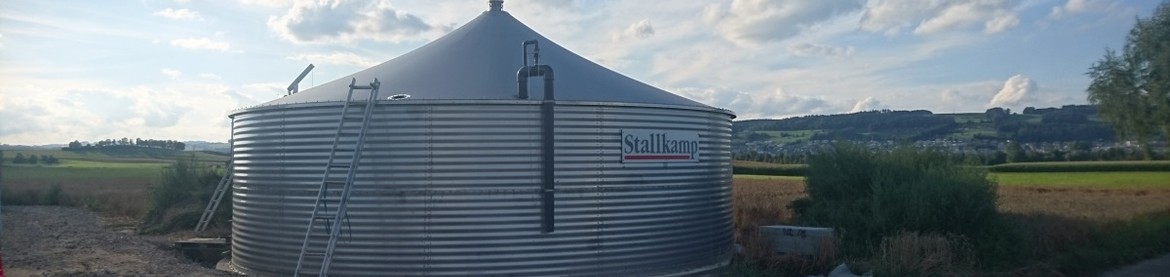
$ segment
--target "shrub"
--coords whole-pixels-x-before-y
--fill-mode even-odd
[[[942,234],[962,236],[972,240],[981,256],[1009,260],[1011,232],[996,210],[996,185],[987,178],[986,170],[955,161],[941,151],[916,149],[903,147],[890,151],[870,150],[862,146],[850,144],[838,144],[810,157],[806,180],[809,198],[792,203],[799,222],[816,226],[830,226],[835,228],[841,237],[843,252],[852,257],[866,257],[875,253],[883,238],[908,231],[926,234]]]
[[[187,228],[193,228],[197,224],[206,202],[214,190],[215,186],[222,175],[210,168],[196,163],[193,155],[188,158],[179,158],[169,167],[163,169],[162,180],[158,185],[152,187],[150,195],[150,205],[143,221],[143,233],[162,233]],[[221,212],[230,207],[230,200],[220,204],[219,211]],[[225,216],[217,217],[226,221]]]

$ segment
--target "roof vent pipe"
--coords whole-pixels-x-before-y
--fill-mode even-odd
[[[503,0],[489,0],[489,5],[490,11],[501,11],[502,9],[503,4]]]

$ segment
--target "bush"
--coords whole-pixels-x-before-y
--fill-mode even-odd
[[[162,180],[158,185],[152,187],[150,195],[150,205],[143,221],[143,233],[163,233],[182,229],[195,227],[209,198],[222,175],[211,168],[197,164],[193,155],[188,158],[179,158],[169,167],[163,169]],[[224,212],[230,209],[230,201],[224,201],[216,212]],[[220,215],[219,219],[226,220],[226,216]]]
[[[860,145],[838,144],[811,157],[807,171],[806,181],[809,198],[792,203],[798,221],[809,225],[834,227],[841,237],[843,252],[852,257],[867,257],[877,252],[883,238],[905,232],[962,236],[973,241],[981,257],[993,257],[1010,261],[1011,232],[996,210],[996,185],[987,178],[986,170],[955,161],[942,151],[917,149],[902,147],[891,151],[869,150]]]

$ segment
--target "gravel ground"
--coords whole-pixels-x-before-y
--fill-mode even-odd
[[[178,252],[169,249],[170,242],[168,238],[133,235],[133,225],[123,220],[100,219],[91,212],[76,208],[49,206],[8,206],[3,208],[3,232],[0,236],[0,252],[3,256],[4,272],[8,276],[227,276],[231,275],[203,267],[182,257]]]

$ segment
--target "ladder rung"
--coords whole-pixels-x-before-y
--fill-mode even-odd
[[[313,219],[319,219],[332,220],[336,219],[336,215],[318,215],[313,217],[315,218]]]
[[[356,90],[366,90],[373,89],[373,87],[368,85],[351,85],[350,88]]]
[[[351,164],[349,163],[334,163],[329,165],[330,168],[349,168]]]
[[[354,152],[357,150],[354,148],[336,148],[335,151],[340,152]]]
[[[307,256],[324,256],[325,254],[325,252],[318,252],[310,251],[306,251],[304,254]]]

